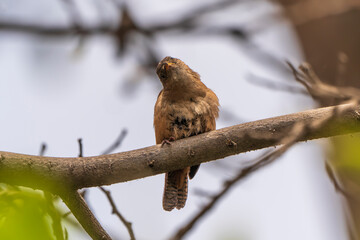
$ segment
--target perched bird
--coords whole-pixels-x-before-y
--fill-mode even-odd
[[[216,129],[216,124],[215,120],[218,116],[219,106],[219,102],[217,97],[213,91],[208,88],[201,82],[199,74],[195,72],[179,59],[170,57],[165,57],[157,66],[156,72],[163,86],[163,88],[159,94],[154,109],[154,125],[157,144],[169,143],[169,141],[193,136]],[[200,165],[196,165],[179,170],[166,173],[163,200],[163,210],[170,211],[175,208],[180,209],[184,207],[187,199],[188,187],[188,176],[191,180],[195,175]]]

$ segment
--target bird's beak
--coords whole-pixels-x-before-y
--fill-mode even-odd
[[[170,67],[171,66],[175,64],[173,63],[168,62],[170,63],[165,63],[164,66],[166,71],[168,71],[168,70]]]

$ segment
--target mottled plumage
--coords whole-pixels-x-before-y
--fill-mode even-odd
[[[200,80],[200,76],[179,59],[169,57],[165,57],[158,65],[156,71],[163,86],[163,88],[158,97],[155,105],[154,114],[154,123],[156,139],[156,143],[160,145],[164,140],[185,138],[216,129],[216,124],[215,120],[218,116],[218,110],[219,104],[218,99],[214,92],[205,86]],[[170,211],[175,208],[180,209],[184,207],[187,199],[188,177],[193,178],[198,170],[199,165],[167,173],[165,179],[165,185],[163,199],[163,209]]]

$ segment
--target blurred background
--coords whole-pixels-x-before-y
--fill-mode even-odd
[[[200,74],[202,81],[218,95],[221,106],[217,129],[250,121],[336,104],[336,99],[312,99],[294,79],[285,61],[297,65],[305,60],[311,63],[322,81],[341,86],[359,86],[360,66],[360,2],[356,0],[225,0],[221,1],[159,0],[150,1],[86,0],[0,0],[0,151],[38,155],[41,144],[46,143],[46,156],[73,157],[78,155],[78,139],[83,138],[84,156],[98,155],[108,148],[125,129],[127,134],[115,152],[137,149],[155,144],[153,124],[153,109],[161,85],[155,73],[156,64],[166,56],[178,57]],[[358,135],[330,140],[320,140],[297,144],[273,164],[241,182],[216,205],[209,214],[198,223],[185,238],[190,239],[241,239],[248,240],[295,239],[321,240],[358,239],[360,222],[360,210],[358,206],[360,163],[357,158]],[[167,239],[192,217],[208,201],[207,194],[218,193],[225,181],[235,175],[245,164],[260,155],[262,150],[231,157],[202,165],[195,179],[190,182],[188,203],[181,211],[164,212],[162,208],[163,175],[108,186],[120,212],[131,222],[137,239]],[[7,226],[8,232],[2,239],[17,239],[13,233],[23,231],[27,237],[37,234],[37,239],[57,239],[51,231],[52,215],[45,210],[36,218],[32,211],[21,211],[31,217],[26,222],[21,214],[15,215],[13,229],[4,223],[9,216],[9,208],[29,210],[44,203],[38,193],[25,189],[30,194],[16,195],[26,203],[34,198],[41,200],[15,207],[11,200],[0,200],[0,229]],[[86,200],[101,223],[114,239],[129,239],[126,228],[111,212],[111,207],[103,193],[97,187],[86,191]],[[91,239],[69,215],[58,221],[67,232],[68,239]],[[341,185],[352,198],[337,193],[325,169],[325,160],[332,166]],[[55,200],[54,210],[59,216],[67,211],[61,200]],[[9,196],[11,191],[26,191],[2,185],[1,196]],[[48,231],[42,238],[39,232]]]

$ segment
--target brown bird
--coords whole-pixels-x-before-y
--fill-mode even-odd
[[[156,72],[163,86],[163,90],[159,93],[154,110],[154,125],[157,144],[169,143],[169,141],[193,136],[216,129],[216,124],[215,120],[218,116],[219,106],[219,102],[217,97],[213,91],[208,88],[201,82],[199,74],[195,72],[179,59],[170,57],[165,57],[157,66]],[[200,165],[196,165],[179,170],[166,173],[163,200],[163,210],[170,211],[175,208],[180,209],[184,207],[187,199],[188,185],[188,176],[191,180],[195,175]]]

